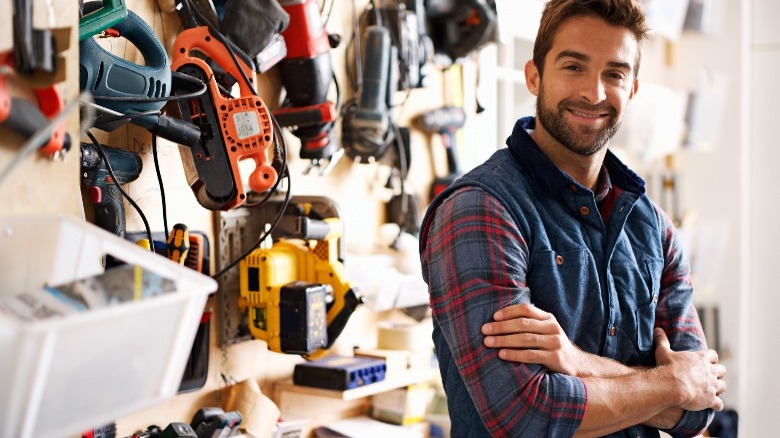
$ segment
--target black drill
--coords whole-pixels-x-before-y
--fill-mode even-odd
[[[442,142],[446,150],[448,167],[448,173],[445,177],[436,176],[431,187],[430,196],[431,199],[440,193],[456,179],[462,174],[458,163],[456,145],[455,141],[457,130],[465,124],[466,118],[464,108],[447,106],[436,109],[419,115],[414,118],[412,122],[417,129],[429,134],[440,134]]]
[[[91,201],[94,206],[94,219],[96,225],[123,238],[125,234],[125,212],[121,193],[117,184],[124,184],[136,180],[140,174],[143,164],[140,156],[132,151],[102,145],[102,148],[117,181],[112,178],[104,161],[94,144],[81,142],[81,161],[82,183],[89,188]]]

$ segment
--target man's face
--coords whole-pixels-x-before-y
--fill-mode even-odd
[[[598,18],[586,16],[569,19],[559,28],[550,51],[545,58],[544,75],[540,76],[534,66],[525,68],[529,88],[537,97],[537,129],[541,129],[567,149],[582,156],[589,156],[601,150],[618,129],[625,110],[638,87],[633,73],[638,51],[638,45],[634,36],[628,29],[610,25]]]

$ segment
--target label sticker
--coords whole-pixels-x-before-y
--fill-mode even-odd
[[[233,114],[233,118],[238,138],[242,140],[249,137],[259,135],[261,132],[260,126],[257,114],[252,111],[247,111]]]

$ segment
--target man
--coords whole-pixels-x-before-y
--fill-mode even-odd
[[[693,304],[689,267],[681,253],[680,243],[669,218],[646,197],[643,181],[608,151],[608,144],[638,88],[637,75],[646,28],[640,0],[551,0],[544,9],[532,58],[525,66],[526,85],[537,98],[536,116],[519,119],[504,149],[461,178],[432,202],[423,224],[420,244],[424,275],[429,287],[434,318],[434,339],[448,401],[453,437],[498,436],[526,437],[603,436],[657,437],[662,429],[676,436],[695,436],[707,427],[714,410],[721,410],[725,370],[714,351],[708,350]]]

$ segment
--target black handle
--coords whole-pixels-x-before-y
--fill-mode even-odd
[[[124,206],[121,193],[115,183],[106,183],[106,188],[105,199],[101,202],[95,204],[95,224],[100,227],[108,231],[112,232],[120,238],[124,238],[125,234],[125,217]]]
[[[448,169],[449,175],[458,175],[461,173],[458,162],[457,151],[455,145],[457,128],[452,129],[446,129],[441,132],[442,142],[446,150]]]
[[[173,117],[165,115],[161,115],[157,125],[147,129],[152,133],[178,144],[192,147],[200,141],[201,131],[197,126],[192,123]]]
[[[49,122],[40,109],[23,99],[17,98],[12,98],[11,109],[7,118],[2,124],[17,133],[27,138],[31,137],[38,129]],[[49,143],[48,140],[42,144]]]

